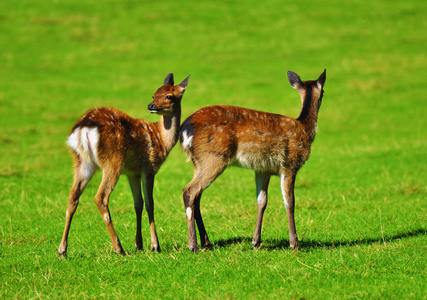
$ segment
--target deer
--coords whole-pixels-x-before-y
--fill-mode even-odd
[[[299,170],[308,159],[317,129],[317,121],[319,109],[322,101],[326,76],[326,68],[317,80],[303,82],[295,72],[287,71],[288,79],[291,86],[297,90],[301,98],[302,108],[299,117],[295,119],[290,117],[235,106],[219,105],[205,107],[196,111],[185,120],[181,126],[180,133],[180,146],[192,162],[194,169],[193,178],[183,190],[183,197],[187,222],[189,249],[194,252],[199,251],[195,226],[196,221],[202,248],[212,249],[201,215],[200,204],[202,194],[228,166],[234,166],[255,170],[257,206],[257,219],[252,244],[255,249],[259,248],[261,241],[261,232],[263,216],[267,205],[268,187],[271,176],[280,176],[281,189],[289,223],[289,244],[291,249],[299,250],[298,238],[296,231],[294,215],[295,204],[294,189],[296,176]]]
[[[79,203],[79,199],[88,183],[98,169],[102,169],[102,179],[95,197],[95,202],[109,233],[115,254],[126,255],[114,228],[108,205],[110,196],[121,174],[127,176],[133,197],[136,216],[136,228],[135,249],[142,250],[143,246],[141,230],[141,219],[144,201],[148,216],[151,236],[151,250],[157,252],[161,251],[155,225],[154,216],[153,188],[155,175],[178,140],[181,114],[181,100],[186,89],[190,75],[178,85],[174,85],[174,77],[171,73],[166,76],[163,85],[153,94],[153,101],[147,106],[150,112],[161,116],[158,122],[152,123],[143,119],[135,119],[115,108],[100,107],[88,111],[75,123],[68,137],[67,144],[71,150],[74,163],[74,182],[70,190],[63,235],[58,252],[60,258],[65,258],[67,251],[68,237],[72,219]],[[144,198],[141,193],[141,185],[143,190]]]

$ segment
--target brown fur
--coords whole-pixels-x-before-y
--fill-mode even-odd
[[[180,134],[181,146],[191,159],[195,169],[193,180],[183,189],[183,195],[187,216],[190,249],[198,251],[194,222],[194,218],[198,225],[202,246],[210,246],[200,212],[200,200],[202,192],[229,166],[233,165],[255,170],[257,185],[258,213],[257,224],[253,240],[253,246],[259,246],[261,237],[261,227],[263,215],[267,202],[267,192],[269,181],[271,175],[280,175],[282,179],[281,184],[289,219],[290,235],[290,244],[292,248],[298,248],[294,217],[294,185],[296,174],[309,157],[311,147],[317,128],[317,117],[323,94],[323,87],[326,77],[326,71],[315,81],[308,81],[302,82],[298,75],[292,72],[288,72],[289,80],[292,86],[298,90],[302,100],[302,110],[299,118],[295,119],[289,117],[232,106],[221,105],[202,108],[191,115],[182,125]]]
[[[168,154],[160,136],[161,127],[159,123],[154,124],[142,119],[135,119],[123,112],[114,108],[101,107],[88,111],[75,125],[72,132],[77,128],[89,125],[91,127],[98,127],[100,138],[98,146],[98,155],[101,168],[110,164],[120,167],[122,174],[129,174],[140,175],[142,169],[147,173],[151,173],[156,174],[160,166]],[[74,157],[78,156],[77,152]]]
[[[102,182],[95,197],[95,202],[106,225],[116,253],[125,254],[111,221],[111,217],[108,207],[109,197],[117,182],[120,175],[123,174],[127,176],[132,190],[137,220],[137,229],[135,241],[135,249],[142,249],[141,222],[141,216],[144,201],[141,192],[141,180],[150,225],[151,241],[151,250],[160,251],[154,220],[153,184],[156,173],[177,141],[178,137],[181,113],[181,100],[188,82],[188,77],[179,85],[173,86],[173,74],[171,73],[165,78],[164,85],[157,90],[153,97],[153,102],[148,105],[148,109],[153,113],[161,115],[160,121],[154,124],[142,119],[134,119],[123,112],[114,108],[107,108],[103,107],[90,110],[80,118],[74,126],[70,134],[68,144],[73,151],[74,167],[74,183],[69,195],[69,200],[63,237],[58,251],[61,258],[66,255],[68,236],[72,218],[78,205],[81,194],[97,169],[101,169],[103,174]]]

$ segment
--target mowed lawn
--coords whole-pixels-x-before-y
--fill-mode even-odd
[[[427,120],[427,25],[425,1],[276,1],[138,1],[24,0],[0,2],[0,293],[1,299],[60,298],[168,298],[203,299],[207,298],[354,299],[426,299]],[[318,131],[310,159],[297,175],[295,219],[301,250],[296,252],[289,249],[288,223],[278,177],[270,181],[269,201],[264,219],[261,248],[253,250],[251,244],[256,218],[255,180],[253,171],[234,168],[227,169],[202,196],[201,209],[213,249],[195,254],[187,250],[187,226],[181,191],[192,178],[192,166],[177,144],[156,176],[154,190],[156,222],[162,253],[151,253],[147,216],[143,214],[143,251],[133,251],[136,223],[131,192],[125,177],[120,179],[110,199],[110,210],[115,227],[128,256],[115,255],[105,226],[93,200],[101,179],[98,172],[83,194],[71,228],[67,259],[59,260],[57,253],[63,230],[69,191],[73,180],[72,163],[65,141],[73,125],[86,110],[100,106],[116,107],[135,117],[156,121],[160,116],[148,114],[147,106],[168,72],[174,72],[177,83],[192,73],[182,103],[182,120],[200,107],[216,104],[228,104],[297,117],[301,108],[300,96],[287,82],[286,72],[290,70],[299,74],[303,80],[317,79],[325,68],[327,72],[324,96],[318,119]]]

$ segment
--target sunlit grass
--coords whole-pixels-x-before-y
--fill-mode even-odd
[[[359,2],[343,3],[330,0],[320,3],[306,1],[291,3],[268,0],[263,2],[225,2],[165,1],[145,3],[134,1],[4,1],[0,3],[0,297],[7,299],[34,298],[307,298],[425,298],[426,204],[426,124],[425,117],[427,68],[424,7],[423,1]],[[95,176],[83,194],[70,231],[68,258],[60,261],[56,254],[62,235],[69,189],[72,182],[72,163],[64,141],[73,124],[87,109],[99,106],[114,106],[134,116],[156,121],[159,117],[148,113],[146,106],[167,73],[174,72],[177,79],[192,74],[182,105],[184,118],[200,107],[215,104],[230,104],[297,117],[300,109],[300,98],[286,80],[286,70],[296,71],[304,81],[317,78],[326,67],[327,73],[324,98],[318,120],[319,132],[313,145],[311,157],[299,173],[296,183],[296,226],[301,245],[300,253],[288,249],[288,224],[278,178],[272,178],[262,234],[263,242],[259,250],[252,250],[251,241],[256,219],[255,181],[253,171],[230,168],[204,193],[201,205],[206,227],[214,248],[194,255],[187,250],[187,228],[181,191],[192,178],[192,166],[177,146],[157,175],[154,189],[156,222],[162,253],[150,253],[148,219],[143,215],[143,252],[134,251],[135,216],[131,194],[126,178],[120,179],[110,199],[110,209],[115,227],[128,256],[114,256],[109,237],[93,199],[101,179],[101,173]]]

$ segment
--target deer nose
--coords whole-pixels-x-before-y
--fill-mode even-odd
[[[156,110],[157,108],[155,104],[154,103],[150,103],[148,106],[148,110]]]

